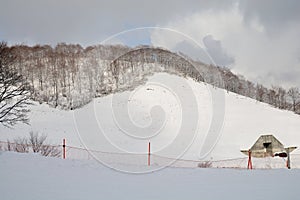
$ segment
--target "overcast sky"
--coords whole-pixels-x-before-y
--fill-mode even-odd
[[[110,39],[107,43],[121,43],[133,46],[140,44],[151,44],[168,48],[175,51],[179,50],[195,58],[209,62],[205,56],[207,52],[215,64],[229,67],[235,72],[243,75],[247,78],[268,85],[280,85],[287,87],[294,85],[300,87],[300,1],[294,0],[213,0],[206,1],[202,0],[192,0],[188,1],[170,0],[133,1],[125,0],[120,1],[88,0],[0,0],[0,39],[6,41],[10,44],[22,43],[30,45],[38,44],[49,44],[54,45],[59,42],[78,43],[84,46],[100,43],[111,36],[125,30],[131,30]],[[133,29],[143,27],[160,27],[169,29],[140,29],[133,31]]]

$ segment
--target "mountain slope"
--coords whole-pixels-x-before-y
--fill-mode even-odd
[[[28,131],[37,131],[47,135],[50,142],[56,144],[61,144],[62,138],[66,138],[68,145],[110,152],[147,153],[148,142],[151,141],[151,150],[154,154],[174,158],[214,160],[227,159],[245,157],[239,150],[250,148],[261,134],[272,134],[276,137],[286,146],[300,146],[300,116],[288,111],[279,110],[267,104],[229,92],[189,79],[164,73],[158,73],[148,78],[148,82],[132,91],[122,92],[95,99],[87,105],[74,111],[64,111],[52,108],[44,104],[32,106],[32,111],[30,115],[31,125],[19,125],[12,129],[1,127],[1,133],[0,140],[4,141],[21,136],[27,135]],[[212,134],[216,134],[212,142],[205,139]],[[221,120],[221,127],[217,127],[213,120]],[[213,111],[222,107],[224,103],[224,113]],[[202,158],[206,151],[210,153]],[[214,115],[221,115],[216,119]],[[296,150],[294,154],[300,152]],[[224,94],[224,102],[222,96]]]

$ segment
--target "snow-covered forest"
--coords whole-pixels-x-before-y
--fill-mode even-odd
[[[59,107],[63,109],[76,109],[90,102],[92,98],[102,96],[119,91],[132,88],[145,82],[146,76],[158,72],[167,72],[190,77],[198,81],[202,81],[213,85],[220,88],[255,99],[258,101],[267,103],[281,109],[291,110],[296,113],[300,113],[300,96],[298,88],[295,87],[288,89],[283,88],[279,86],[274,86],[267,88],[260,84],[254,83],[239,75],[232,73],[228,68],[205,64],[198,61],[194,61],[184,54],[171,52],[165,49],[143,46],[132,48],[120,45],[101,45],[91,46],[84,48],[79,45],[61,43],[53,47],[46,45],[38,45],[31,47],[23,45],[17,45],[9,47],[16,57],[16,61],[13,66],[16,71],[25,77],[25,80],[30,84],[32,92],[32,98],[37,101],[47,103],[54,107]]]

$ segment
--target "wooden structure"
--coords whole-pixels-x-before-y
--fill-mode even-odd
[[[248,169],[252,168],[252,164],[251,157],[261,158],[268,157],[272,157],[276,156],[283,157],[287,157],[287,168],[291,169],[290,168],[290,153],[296,149],[298,147],[284,147],[284,146],[275,136],[271,135],[261,135],[250,149],[246,150],[241,150],[241,152],[248,156],[249,156],[248,163]]]

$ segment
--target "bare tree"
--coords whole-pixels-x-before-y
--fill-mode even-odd
[[[19,75],[14,67],[14,65],[16,58],[12,52],[11,48],[8,48],[6,42],[1,42],[0,45],[0,123],[6,126],[10,127],[14,126],[18,122],[28,123],[28,119],[27,114],[29,111],[28,106],[27,108],[30,93],[26,84],[21,75]]]
[[[59,157],[61,153],[60,148],[59,150],[58,146],[54,146],[45,144],[45,143],[47,136],[45,135],[39,135],[38,133],[30,132],[29,135],[30,135],[27,144],[31,147],[33,152],[36,153],[41,153],[42,156],[48,156],[55,157]]]
[[[29,146],[26,138],[18,138],[14,140],[14,147],[13,151],[23,153],[28,153],[29,151]]]
[[[289,94],[287,95],[291,98],[293,107],[293,111],[296,112],[296,108],[297,106],[300,102],[300,93],[298,88],[294,87],[293,87],[289,89],[287,94]]]
[[[29,138],[24,138],[26,137],[20,138],[20,137],[13,140],[13,142],[7,140],[6,145],[7,146],[3,146],[0,142],[0,150],[9,151],[13,151],[21,153],[26,153],[30,152],[39,153],[43,156],[55,157],[59,157],[61,155],[61,151],[59,146],[49,145],[50,144],[45,144],[46,139],[46,135],[39,135],[38,133],[30,132],[30,134]]]
[[[30,132],[29,135],[30,133],[29,141],[28,141],[30,146],[31,146],[34,153],[36,153],[41,151],[45,141],[47,137],[45,135],[39,136],[38,133]]]
[[[264,101],[264,97],[263,99],[265,93],[265,89],[264,88],[261,84],[257,84],[256,89],[256,100],[262,102]]]
[[[40,152],[42,156],[55,157],[59,157],[61,154],[61,152],[59,148],[57,147],[59,146],[43,145],[42,144]]]

